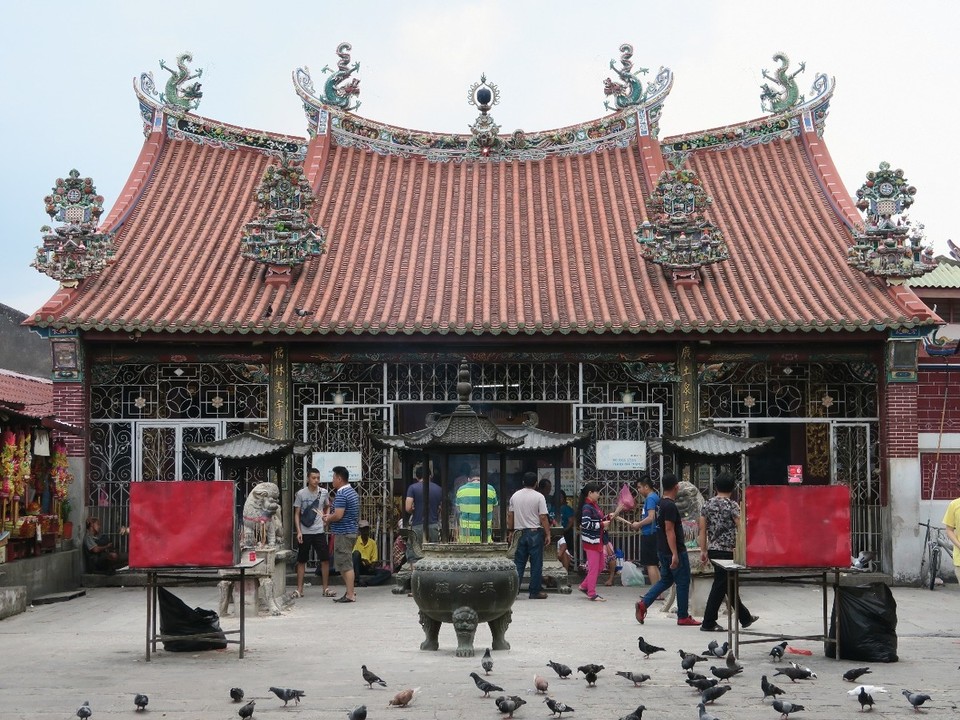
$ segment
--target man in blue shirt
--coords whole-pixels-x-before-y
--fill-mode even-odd
[[[360,510],[360,501],[359,496],[349,483],[349,472],[344,466],[335,466],[332,471],[332,486],[336,492],[332,508],[323,519],[329,531],[334,537],[334,566],[341,575],[346,586],[344,595],[333,601],[339,603],[355,602],[355,577],[352,558],[353,549],[357,539]]]
[[[439,517],[442,498],[442,488],[436,483],[431,480],[424,479],[423,465],[416,467],[414,475],[418,480],[408,488],[405,500],[405,511],[410,517],[410,526],[411,534],[406,551],[407,559],[412,568],[418,560],[422,558],[422,553],[425,507],[427,511],[427,542],[439,542]],[[425,493],[428,499],[424,500]]]

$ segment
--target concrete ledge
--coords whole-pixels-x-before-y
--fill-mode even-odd
[[[147,577],[145,573],[126,571],[121,571],[112,575],[89,573],[84,573],[80,578],[80,583],[83,588],[121,587],[145,587],[147,583]]]
[[[0,620],[24,612],[27,607],[27,590],[26,586],[12,586],[0,588]]]

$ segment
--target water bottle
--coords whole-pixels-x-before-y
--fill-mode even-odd
[[[624,553],[622,549],[617,548],[615,551],[616,563],[616,567],[618,573],[623,570]]]

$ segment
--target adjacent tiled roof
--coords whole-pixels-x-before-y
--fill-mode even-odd
[[[261,460],[286,456],[292,454],[303,455],[309,452],[310,446],[293,440],[272,439],[252,432],[245,432],[212,442],[188,444],[188,449],[196,455],[230,461],[253,459]]]
[[[682,436],[665,436],[650,442],[651,451],[661,453],[665,450],[673,451],[682,459],[714,459],[737,456],[743,454],[756,454],[774,438],[769,437],[745,438],[732,435],[713,428],[708,428],[691,434]]]
[[[944,257],[938,257],[936,267],[928,273],[919,277],[908,279],[907,283],[911,288],[932,289],[960,289],[960,262]]]
[[[53,384],[51,380],[34,377],[7,370],[0,369],[0,409],[7,409],[15,412],[19,415],[39,419],[54,416],[53,395]]]
[[[700,286],[674,286],[661,269],[641,259],[633,231],[646,217],[644,198],[661,159],[649,157],[650,138],[622,147],[522,161],[435,162],[418,155],[380,154],[364,148],[336,146],[329,135],[313,138],[306,163],[318,191],[317,220],[327,232],[327,254],[309,260],[289,288],[265,283],[263,266],[240,257],[240,230],[254,215],[253,193],[271,157],[250,147],[222,148],[153,134],[147,166],[153,169],[147,183],[135,172],[130,181],[143,189],[135,203],[128,197],[117,234],[115,263],[74,290],[62,290],[28,322],[51,327],[150,332],[316,334],[532,334],[880,330],[936,321],[908,289],[894,290],[846,265],[848,195],[824,179],[826,148],[819,142],[815,164],[802,136],[742,147],[693,151],[688,161],[715,200],[710,215],[725,233],[731,259],[704,270]]]

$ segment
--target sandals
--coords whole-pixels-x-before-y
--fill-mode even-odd
[[[352,603],[357,600],[349,598],[345,595],[337,598],[332,601],[338,603]]]
[[[298,590],[294,590],[292,593],[292,597],[295,598],[302,598],[305,596],[304,595],[303,591]]]
[[[592,596],[587,596],[590,601],[602,602],[606,602],[605,598],[604,598],[600,595],[599,594]]]
[[[323,596],[326,597],[336,597],[336,593],[332,588],[328,588],[323,591]]]

